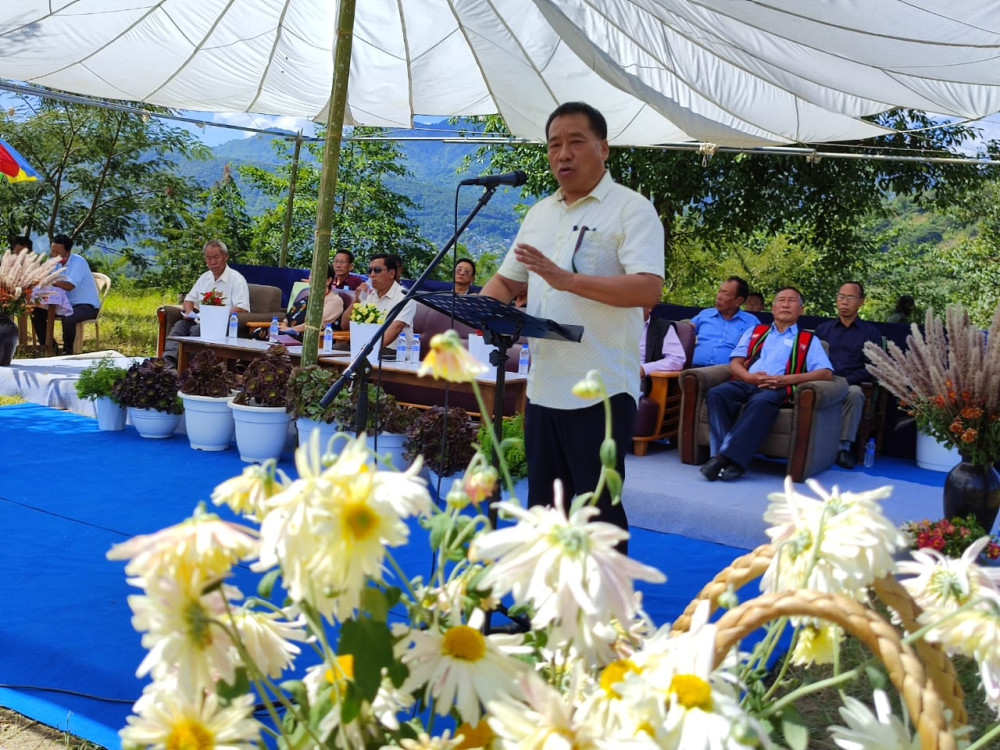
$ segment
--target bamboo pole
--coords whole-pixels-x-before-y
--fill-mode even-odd
[[[313,260],[310,277],[310,293],[307,307],[306,322],[301,360],[303,367],[318,362],[318,349],[326,280],[326,271],[329,261],[333,206],[336,189],[340,150],[349,78],[355,11],[355,0],[340,0],[334,56],[334,71],[328,115],[318,201]]]

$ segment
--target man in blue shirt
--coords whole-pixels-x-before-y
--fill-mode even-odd
[[[728,363],[732,351],[745,331],[760,322],[755,316],[740,309],[749,294],[748,283],[738,276],[731,276],[720,285],[716,295],[714,308],[706,308],[690,319],[695,328],[697,338],[692,358],[692,366],[703,366]]]
[[[65,290],[73,311],[72,315],[61,316],[63,336],[63,354],[72,354],[75,341],[77,322],[96,318],[100,304],[100,296],[88,263],[81,255],[71,253],[73,240],[64,234],[54,235],[50,244],[50,255],[59,259],[64,269],[63,274],[52,284]],[[32,310],[32,322],[36,336],[43,347],[46,343],[47,308],[39,307]]]
[[[865,299],[862,284],[856,281],[848,281],[842,285],[836,297],[838,318],[821,323],[816,329],[815,334],[827,343],[834,374],[845,378],[849,385],[849,391],[843,405],[839,452],[836,461],[837,465],[852,470],[855,466],[854,452],[852,448],[863,411],[864,395],[860,383],[874,380],[865,367],[867,362],[864,352],[864,344],[869,341],[881,346],[882,338],[880,331],[873,325],[860,319],[857,314]]]
[[[772,306],[774,322],[769,326],[762,324],[746,331],[733,351],[729,364],[733,379],[709,389],[707,399],[712,457],[699,469],[709,481],[735,479],[743,474],[761,442],[771,428],[779,410],[797,384],[814,380],[832,380],[833,369],[820,341],[809,332],[798,330],[797,322],[803,311],[802,294],[793,287],[784,287],[775,295]]]

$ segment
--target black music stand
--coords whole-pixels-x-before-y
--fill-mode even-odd
[[[535,338],[579,342],[585,329],[578,325],[569,325],[529,315],[521,309],[488,296],[470,295],[457,295],[450,292],[428,292],[414,295],[418,301],[475,329],[481,330],[485,342],[496,347],[490,356],[491,363],[496,369],[496,395],[494,403],[494,465],[498,465],[498,459],[503,411],[507,352],[521,336]],[[495,510],[491,509],[490,520],[495,528]]]

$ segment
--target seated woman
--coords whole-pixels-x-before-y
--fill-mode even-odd
[[[309,288],[301,291],[291,305],[279,330],[280,334],[289,336],[300,341],[306,325],[306,316],[309,294]],[[326,280],[326,289],[322,314],[321,331],[328,324],[337,324],[344,310],[344,304],[342,298],[335,290],[333,285],[335,274],[332,265],[328,265]],[[251,337],[263,340],[268,340],[268,328],[260,327],[251,331]]]

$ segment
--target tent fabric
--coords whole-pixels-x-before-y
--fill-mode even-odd
[[[1000,2],[994,0],[508,0],[358,0],[347,108],[347,124],[411,127],[414,115],[462,116],[500,113],[515,136],[541,140],[546,117],[557,104],[570,100],[590,101],[607,115],[612,144],[633,145],[701,141],[737,147],[863,139],[887,132],[861,118],[899,105],[958,118],[977,118],[1000,110]],[[75,93],[201,111],[234,111],[324,118],[331,85],[334,32],[339,1],[321,0],[19,0],[0,7],[0,76]]]

